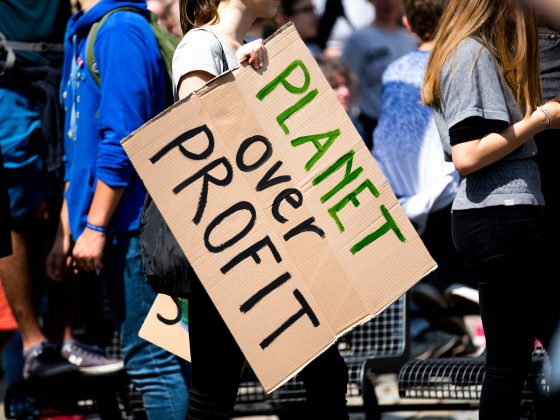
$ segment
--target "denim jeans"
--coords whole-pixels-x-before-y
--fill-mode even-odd
[[[188,390],[190,374],[190,364],[176,356],[138,337],[138,332],[156,296],[144,279],[142,262],[138,237],[133,235],[109,238],[104,253],[104,269],[99,273],[106,287],[113,316],[120,334],[121,351],[124,358],[125,368],[135,387],[142,395],[145,410],[150,420],[184,420],[188,402]]]
[[[544,237],[545,231],[543,207],[519,205],[515,206],[499,206],[452,212],[452,229],[453,239],[458,251],[468,265],[473,268],[479,283],[480,306],[487,347],[486,368],[480,404],[480,420],[519,420],[521,413],[521,392],[530,365],[534,339],[538,338],[547,350],[559,318],[558,283],[557,273],[546,274]]]
[[[544,100],[549,100],[560,95],[560,33],[544,27],[539,27],[539,48],[541,57],[540,61],[541,67],[541,79],[542,91]]]

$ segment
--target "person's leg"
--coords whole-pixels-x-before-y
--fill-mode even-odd
[[[0,273],[5,293],[19,328],[22,338],[24,351],[46,340],[46,338],[41,329],[39,322],[38,314],[33,293],[33,283],[29,247],[30,249],[30,242],[35,239],[29,237],[25,232],[12,230],[12,242],[13,254],[0,259]]]
[[[301,375],[306,391],[306,404],[307,418],[312,419],[348,419],[348,414],[346,404],[346,398],[348,379],[348,372],[346,364],[339,352],[336,343],[335,343],[302,370]]]
[[[225,420],[230,418],[234,408],[243,365],[245,359],[242,353],[226,325],[199,280],[195,278],[192,283],[192,294],[189,300],[188,314],[192,362],[192,380],[187,418],[190,420],[217,419]]]
[[[516,420],[521,417],[521,392],[530,365],[533,339],[529,334],[528,315],[526,308],[528,304],[516,278],[515,267],[507,268],[508,263],[514,263],[504,258],[498,258],[482,265],[479,283],[479,295],[482,319],[486,340],[486,372],[481,394],[480,409],[480,420],[493,419]]]
[[[531,249],[538,249],[541,238],[541,227],[537,213],[541,210],[534,206],[524,206],[502,207],[498,206],[490,208],[453,213],[453,238],[458,250],[468,264],[472,266],[479,284],[479,290],[481,313],[486,339],[486,372],[483,384],[480,405],[480,420],[490,419],[517,420],[521,417],[521,393],[531,359],[532,343],[535,334],[530,325],[531,300],[527,290],[535,286],[535,259]]]
[[[108,296],[113,314],[120,333],[120,343],[126,370],[136,388],[142,395],[145,410],[149,419],[181,420],[185,418],[188,399],[188,367],[187,362],[138,336],[138,332],[148,313],[157,295],[149,288],[144,278],[139,243],[136,236],[125,238],[121,237],[115,242],[111,241],[105,249],[104,261],[105,267],[101,274],[108,291]]]

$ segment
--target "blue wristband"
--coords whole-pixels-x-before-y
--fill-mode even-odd
[[[107,228],[105,227],[95,225],[91,224],[88,222],[86,222],[86,228],[87,228],[94,231],[103,233],[107,233]]]

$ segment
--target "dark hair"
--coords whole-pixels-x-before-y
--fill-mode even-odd
[[[424,42],[428,42],[434,39],[440,18],[448,5],[448,0],[404,0],[404,6],[405,14],[414,33]]]
[[[204,24],[217,22],[219,20],[218,7],[220,0],[179,0],[180,16],[180,22],[183,33],[187,33],[191,29],[203,26]]]

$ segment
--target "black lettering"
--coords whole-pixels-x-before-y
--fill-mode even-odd
[[[257,184],[256,191],[259,192],[269,188],[275,185],[291,181],[291,177],[288,175],[281,175],[274,178],[271,178],[278,170],[284,163],[281,161],[277,161],[265,174],[262,178]]]
[[[221,268],[221,272],[225,275],[229,271],[247,258],[252,257],[256,264],[260,264],[261,260],[260,256],[258,255],[258,251],[265,247],[265,246],[269,248],[275,259],[277,263],[280,263],[282,260],[281,256],[276,248],[273,243],[269,236],[266,237],[252,245],[248,248],[240,253],[236,256],[229,262]]]
[[[239,169],[244,172],[250,172],[259,168],[272,156],[272,146],[269,140],[264,137],[259,135],[255,135],[243,141],[238,150],[236,156],[236,163]],[[245,161],[245,154],[248,149],[252,145],[257,142],[265,145],[265,150],[261,157],[255,162],[251,164],[247,164]]]
[[[180,135],[165,146],[158,152],[150,158],[152,165],[156,163],[170,151],[177,146],[181,153],[186,157],[193,160],[203,160],[210,156],[214,149],[214,137],[212,133],[206,125],[202,125],[186,132]],[[183,143],[203,132],[206,134],[208,140],[208,144],[205,150],[199,154],[191,152],[184,147]]]
[[[319,227],[313,224],[315,222],[315,218],[311,217],[290,230],[283,237],[285,241],[289,241],[292,238],[304,232],[314,232],[322,238],[326,237],[325,236],[325,232]]]
[[[303,201],[303,197],[302,193],[298,190],[294,188],[289,188],[279,193],[278,196],[274,199],[271,210],[274,218],[280,223],[284,223],[288,221],[285,217],[280,214],[280,206],[283,201],[288,202],[294,209],[298,208],[302,205]]]
[[[197,180],[202,177],[202,186],[196,213],[193,219],[194,224],[199,224],[202,218],[208,197],[208,187],[210,183],[220,186],[226,186],[231,183],[233,176],[233,170],[231,165],[225,157],[221,157],[210,163],[193,175],[182,182],[173,189],[174,194],[178,194],[188,186]],[[210,175],[210,171],[221,165],[226,169],[226,174],[224,178],[220,179]]]
[[[302,309],[297,312],[293,315],[276,330],[261,342],[260,345],[263,350],[267,347],[277,338],[300,318],[307,315],[315,328],[319,326],[320,323],[310,306],[301,293],[298,289],[295,289],[293,293],[296,298],[299,302],[302,307]]]
[[[204,242],[207,249],[211,252],[218,253],[232,246],[248,234],[254,226],[256,221],[256,211],[252,204],[245,201],[243,201],[235,204],[217,216],[206,228],[204,236]],[[210,236],[213,231],[217,227],[228,217],[240,211],[246,210],[251,214],[251,218],[245,227],[241,231],[231,238],[223,243],[218,245],[210,244]]]
[[[240,310],[243,314],[250,310],[265,297],[280,286],[288,281],[291,277],[290,273],[286,272],[254,294],[253,296],[240,306]]]
[[[182,307],[180,299],[178,297],[168,296],[172,299],[176,306],[177,310],[177,314],[176,318],[172,319],[167,319],[165,318],[160,314],[159,313],[156,315],[158,320],[164,324],[168,325],[172,325],[176,324],[181,321],[182,317]]]

